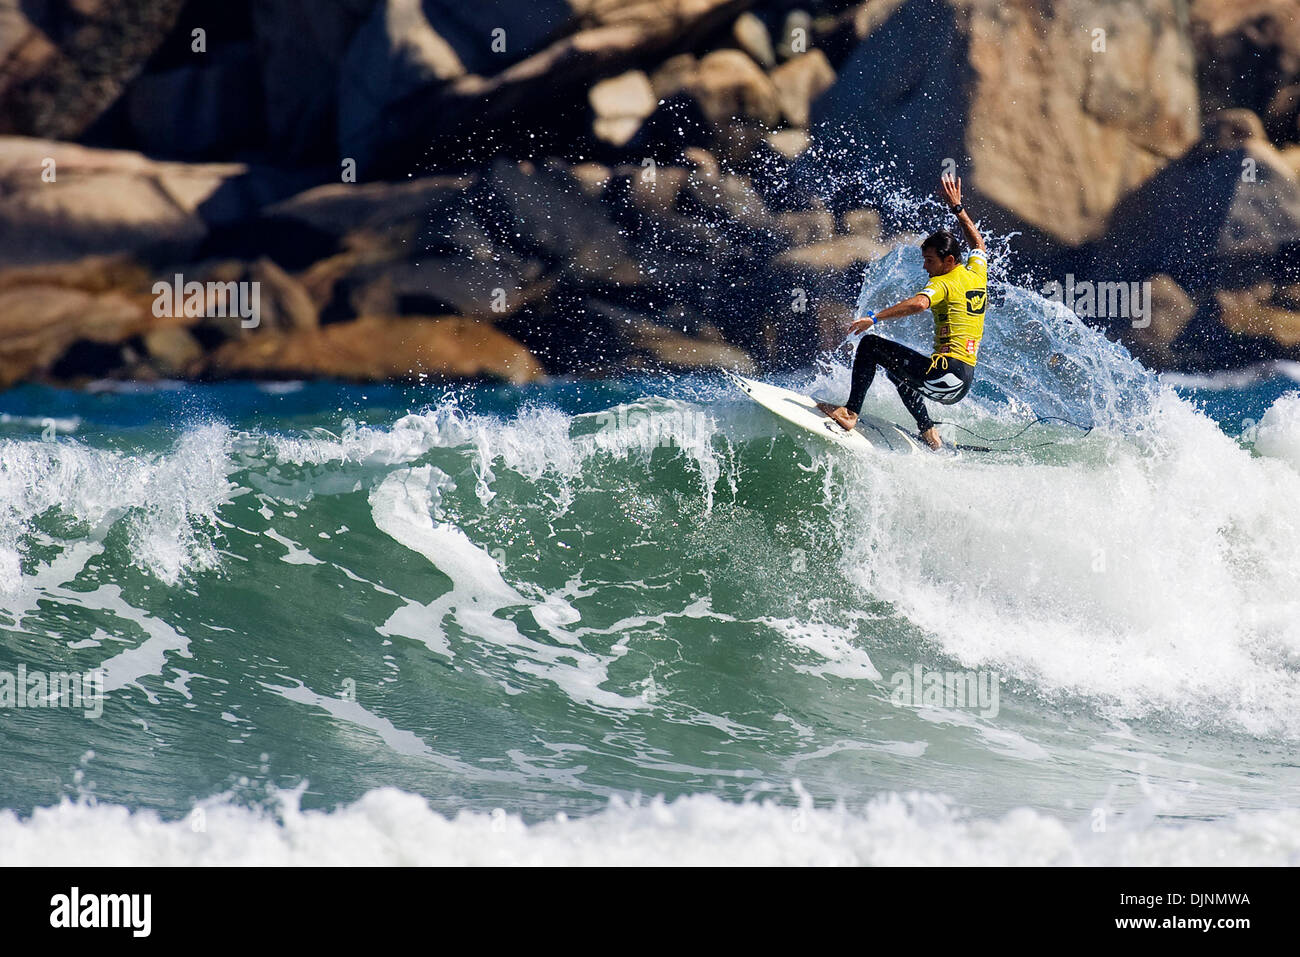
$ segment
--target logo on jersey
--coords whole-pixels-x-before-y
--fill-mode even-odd
[[[977,345],[977,340],[973,338],[966,338],[966,353],[971,356],[976,355]]]
[[[966,292],[967,311],[972,315],[980,315],[984,314],[986,308],[987,296],[986,290],[970,290]]]

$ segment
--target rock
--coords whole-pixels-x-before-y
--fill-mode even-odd
[[[783,156],[789,159],[795,159],[809,148],[811,141],[806,130],[800,129],[784,129],[770,132],[766,137],[770,145]]]
[[[804,246],[830,240],[835,234],[835,221],[833,216],[823,208],[814,210],[779,213],[776,217],[777,229],[792,246]]]
[[[257,223],[245,233],[241,255],[266,255],[288,268],[305,269],[348,248],[361,254],[360,259],[368,262],[406,257],[412,251],[410,246],[426,219],[446,221],[464,207],[467,189],[476,181],[471,177],[427,177],[400,183],[332,184],[315,187],[264,208]]]
[[[131,134],[130,145],[150,155],[192,160],[227,157],[264,144],[265,130],[261,81],[263,67],[252,44],[243,42],[197,59],[193,64],[168,70],[146,72],[131,83],[123,99]]]
[[[636,349],[648,354],[653,360],[653,364],[672,370],[691,371],[702,369],[728,369],[751,375],[756,371],[754,362],[744,350],[715,338],[694,338],[649,322],[633,322],[627,334]]]
[[[1212,116],[1206,123],[1205,139],[1117,206],[1106,241],[1098,244],[1103,252],[1098,270],[1116,277],[1166,273],[1194,293],[1226,280],[1238,285],[1251,270],[1269,270],[1279,252],[1300,241],[1300,183],[1276,149],[1263,138],[1262,124],[1250,111],[1232,110]],[[1153,223],[1168,223],[1177,234],[1153,243],[1150,232]]]
[[[771,79],[777,93],[785,119],[792,126],[803,128],[808,126],[812,102],[833,86],[836,78],[834,70],[824,54],[819,49],[791,59],[772,72]]]
[[[252,0],[252,12],[258,59],[265,67],[259,72],[264,92],[264,112],[271,148],[288,162],[327,162],[333,167],[339,160],[336,149],[338,101],[343,93],[341,88],[343,60],[353,39],[374,8],[378,0]],[[412,34],[409,43],[418,44],[420,37]],[[371,75],[360,82],[371,82]]]
[[[523,346],[486,323],[464,318],[379,317],[367,316],[351,322],[337,323],[320,328],[266,333],[225,343],[207,360],[206,369],[208,376],[266,378],[328,377],[357,381],[416,379],[424,375],[448,378],[496,378],[519,384],[542,378],[542,368]]]
[[[345,157],[364,156],[366,142],[377,134],[375,127],[384,123],[385,113],[395,104],[414,93],[466,75],[467,70],[454,48],[435,30],[426,16],[421,0],[380,0],[372,14],[352,39],[340,63],[338,92],[339,154]]]
[[[271,329],[311,329],[319,326],[319,311],[305,287],[278,266],[273,260],[264,257],[253,264],[249,271],[249,280],[260,284],[261,321],[264,326]]]
[[[781,116],[781,108],[776,88],[766,74],[747,56],[739,51],[723,49],[711,53],[701,59],[695,72],[688,80],[686,90],[695,98],[707,118],[716,124],[727,124],[738,119],[752,119],[768,127],[778,126]]]
[[[840,70],[840,82],[813,107],[814,140],[834,157],[837,149],[855,153],[854,143],[887,142],[889,153],[914,159],[902,172],[908,186],[924,196],[933,192],[943,158],[969,158],[962,171],[967,193],[974,203],[995,203],[1021,223],[1030,225],[1059,243],[1075,245],[1100,235],[1117,201],[1186,149],[1197,138],[1197,90],[1192,46],[1179,0],[1140,0],[1120,5],[1099,5],[1089,0],[1068,0],[1051,6],[995,3],[988,0],[908,0],[863,40]],[[800,180],[815,192],[815,169],[811,160],[800,168]],[[1093,53],[1094,29],[1105,29],[1106,51]],[[926,37],[927,57],[915,56],[916,37]]]
[[[1173,278],[1164,273],[1151,277],[1150,324],[1144,328],[1128,327],[1124,334],[1125,341],[1147,364],[1162,368],[1168,368],[1176,364],[1177,360],[1173,350],[1174,343],[1189,325],[1197,312],[1197,306],[1191,297]]]
[[[138,253],[185,259],[208,233],[205,206],[216,199],[218,192],[248,171],[240,164],[188,164],[151,161],[138,153],[92,149],[44,140],[0,136],[0,261],[10,264],[67,261],[102,253]],[[53,161],[54,182],[43,181],[48,159]]]
[[[603,196],[612,174],[609,167],[593,162],[582,162],[574,165],[569,171],[584,194],[593,198],[599,198]]]
[[[868,263],[878,258],[888,251],[889,248],[867,235],[842,235],[827,240],[788,250],[775,257],[773,261],[774,266],[810,269],[821,271],[839,271]]]
[[[142,338],[145,349],[156,370],[167,376],[184,377],[191,375],[200,365],[204,355],[204,350],[192,333],[180,326],[163,326],[146,333]]]
[[[1300,83],[1293,83],[1279,89],[1268,104],[1265,112],[1266,126],[1272,138],[1280,142],[1294,142],[1300,139]]]
[[[698,59],[688,52],[674,56],[663,62],[651,77],[652,90],[659,99],[665,99],[686,89],[690,80],[694,77],[698,69]]]
[[[847,210],[841,218],[844,232],[851,234],[871,236],[879,241],[881,235],[880,216],[876,210],[870,209]]]
[[[123,93],[124,89],[169,34],[186,0],[45,0],[36,4],[27,0],[0,0],[0,134],[17,134],[39,138],[73,139],[82,135]]]
[[[653,113],[659,102],[647,76],[637,69],[596,83],[589,92],[589,101],[595,114],[594,132],[598,138],[614,146],[623,146],[634,137],[644,120]]]
[[[1300,313],[1272,303],[1273,289],[1272,284],[1265,283],[1242,289],[1220,290],[1214,294],[1220,309],[1220,324],[1234,334],[1268,339],[1286,349],[1296,349],[1300,344]]]
[[[159,324],[148,311],[146,297],[115,290],[85,290],[61,283],[58,273],[48,268],[24,281],[7,269],[0,285],[0,388],[7,388],[20,381],[40,376],[50,371],[75,343],[86,342],[103,345],[116,345]],[[73,282],[84,267],[77,267],[67,279]]]
[[[583,4],[583,17],[575,20],[564,0],[499,5],[467,5],[457,0],[425,0],[425,9],[438,11],[430,18],[470,72],[449,82],[429,82],[404,96],[340,112],[340,143],[368,175],[406,169],[409,162],[427,158],[424,146],[434,138],[442,140],[445,154],[499,151],[492,134],[509,128],[514,136],[528,129],[552,132],[542,119],[570,112],[595,81],[652,61],[658,53],[703,36],[740,10],[750,0],[675,0],[667,12],[660,2]],[[496,28],[506,29],[508,53],[481,65],[466,59],[470,49],[481,52]],[[456,23],[466,25],[463,43],[457,39]],[[537,37],[555,37],[533,51]],[[510,62],[521,50],[529,52],[523,60]]]
[[[575,30],[580,15],[591,26],[603,26],[612,21],[662,15],[662,10],[648,11],[622,1],[593,3],[588,0],[495,0],[491,3],[468,3],[463,0],[422,0],[421,5],[428,20],[451,47],[468,72],[486,77],[494,76]]]
[[[1300,13],[1294,0],[1275,2],[1231,0],[1194,0],[1190,5],[1191,30],[1197,57],[1206,111],[1237,107],[1248,109],[1264,117],[1270,136],[1281,142],[1295,142],[1300,136],[1296,123],[1300,103],[1286,90],[1300,81]]]
[[[757,16],[750,12],[745,12],[738,17],[733,25],[732,36],[738,47],[760,65],[769,70],[776,66],[776,57],[766,25]]]
[[[1282,162],[1291,170],[1293,174],[1300,178],[1300,145],[1293,145],[1284,148],[1280,152]]]

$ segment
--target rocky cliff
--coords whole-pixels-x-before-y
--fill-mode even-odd
[[[1016,272],[1039,282],[1152,283],[1149,322],[1099,309],[1090,319],[1160,368],[1210,369],[1300,354],[1300,275],[1292,264],[1300,230],[1300,3],[1160,0],[497,0],[47,0],[0,0],[0,381],[138,378],[492,376],[520,382],[548,374],[600,375],[638,369],[799,366],[842,337],[863,268],[895,234],[942,224],[940,210],[902,215],[867,170],[888,169],[891,188],[927,194],[946,165],[959,168],[980,221],[998,231],[1018,231]]]

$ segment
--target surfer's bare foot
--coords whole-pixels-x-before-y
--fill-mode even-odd
[[[931,428],[921,433],[921,437],[929,446],[933,450],[937,450],[941,448],[943,444],[936,427],[932,426]]]
[[[842,406],[834,406],[828,403],[819,402],[816,407],[847,431],[852,431],[856,425],[859,416]]]

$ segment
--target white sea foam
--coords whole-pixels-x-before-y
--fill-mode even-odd
[[[186,571],[214,566],[218,560],[207,533],[215,524],[216,513],[235,491],[227,478],[231,468],[229,431],[221,425],[206,425],[183,432],[169,453],[129,454],[87,446],[74,440],[44,441],[0,441],[0,590],[11,592],[22,587],[20,539],[33,531],[34,520],[55,508],[66,518],[86,526],[91,540],[101,540],[111,526],[129,516],[133,559],[165,583],[174,585]]]
[[[1300,473],[1300,392],[1291,392],[1282,396],[1266,411],[1256,430],[1255,449],[1259,454],[1286,462]]]
[[[1300,671],[1300,564],[1294,560],[1294,543],[1300,536],[1300,476],[1277,461],[1255,458],[1188,405],[1167,392],[1138,437],[1099,436],[1106,455],[1094,466],[959,459],[939,473],[905,457],[864,462],[853,484],[860,494],[836,503],[845,547],[844,566],[850,577],[931,633],[941,649],[968,667],[994,667],[1051,691],[1073,693],[1111,706],[1120,717],[1167,710],[1195,723],[1226,724],[1253,733],[1300,737]]]
[[[1151,820],[1151,814],[1112,815],[1104,831],[1094,834],[1091,815],[1068,821],[1024,807],[998,817],[976,818],[943,797],[921,793],[881,795],[860,811],[814,807],[805,792],[798,807],[769,802],[730,803],[710,795],[611,801],[605,810],[577,819],[556,818],[531,825],[503,810],[442,816],[416,795],[392,789],[371,791],[353,804],[328,811],[299,809],[297,792],[285,792],[278,815],[217,800],[201,803],[201,811],[179,821],[165,821],[153,812],[67,800],[25,818],[0,810],[0,840],[5,864],[19,866],[370,865],[692,865],[1007,866],[1011,865],[1182,866],[1300,866],[1300,810],[1242,812],[1214,821]]]

